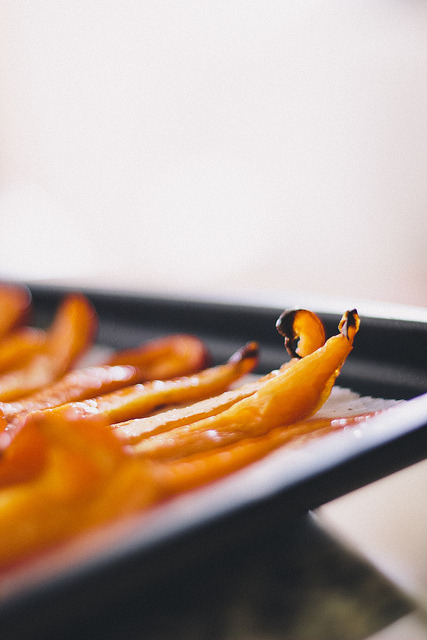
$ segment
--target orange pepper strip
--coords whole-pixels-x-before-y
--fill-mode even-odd
[[[294,359],[282,365],[279,370],[273,371],[262,377],[241,386],[183,407],[177,407],[166,410],[162,410],[149,416],[116,423],[111,425],[118,437],[130,444],[134,444],[143,439],[153,435],[165,432],[180,426],[189,424],[218,414],[242,399],[255,393],[265,381],[275,376],[293,364]]]
[[[209,357],[205,344],[198,338],[187,334],[174,334],[147,342],[134,349],[130,349],[114,353],[105,364],[114,365],[131,365],[140,370],[141,374],[141,380],[168,379],[179,376],[189,375],[206,367]]]
[[[165,405],[193,401],[223,392],[229,385],[254,369],[258,360],[258,344],[251,342],[235,353],[225,364],[206,369],[196,374],[163,381],[157,380],[124,388],[110,394],[103,395],[80,402],[64,404],[58,407],[44,410],[54,416],[66,416],[70,410],[77,410],[82,419],[96,415],[101,417],[110,424],[145,415]]]
[[[2,338],[25,320],[29,312],[31,304],[31,296],[28,290],[24,287],[6,284],[0,284],[0,338]]]
[[[92,346],[98,326],[98,321],[96,313],[92,305],[84,295],[76,293],[67,295],[57,310],[47,336],[47,350],[51,357],[53,368],[55,372],[56,379],[70,369]]]
[[[28,363],[21,367],[12,370],[0,376],[0,401],[9,402],[28,395],[60,378],[92,344],[97,324],[96,316],[91,304],[84,296],[76,294],[68,295],[58,309],[53,322],[46,335],[46,339],[42,351],[34,356]]]
[[[315,418],[295,423],[290,426],[276,428],[264,436],[244,439],[227,447],[201,454],[196,454],[168,462],[153,462],[153,472],[163,492],[167,495],[183,492],[215,480],[240,469],[253,462],[261,459],[273,451],[285,445],[289,446],[300,446],[308,440],[326,435],[332,432],[357,425],[377,414],[373,412],[357,416],[348,417],[344,419],[328,418]]]
[[[0,407],[11,426],[18,427],[25,419],[29,412],[56,407],[72,401],[85,400],[101,393],[108,393],[140,381],[140,371],[133,366],[116,366],[102,365],[95,367],[90,367],[70,372],[54,384],[44,388],[34,394],[10,403],[0,403]]]
[[[17,440],[28,436],[30,440],[38,430],[41,441],[45,442],[45,461],[42,471],[32,480],[3,488],[0,492],[0,565],[8,564],[40,549],[71,537],[80,532],[120,516],[134,512],[151,504],[158,496],[158,491],[147,465],[128,453],[105,425],[95,421],[89,429],[77,419],[63,422],[49,417],[42,413],[32,415],[32,434],[26,433],[30,423],[17,435]]]
[[[42,350],[45,340],[45,333],[41,330],[29,327],[22,327],[9,334],[0,341],[0,373],[22,365]]]
[[[359,320],[356,311],[345,314],[338,328],[344,332],[329,339],[324,346],[300,360],[293,361],[292,366],[287,367],[279,374],[269,379],[253,394],[241,400],[217,415],[152,436],[134,445],[134,451],[153,459],[170,460],[228,445],[245,437],[259,436],[280,425],[291,424],[313,415],[329,396],[335,380],[346,358],[351,351],[354,336],[358,329]]]
[[[41,472],[45,465],[47,460],[47,440],[42,431],[30,422],[25,429],[12,440],[7,433],[0,434],[0,446],[3,450],[0,459],[0,488],[19,483],[28,481],[36,477]]]
[[[14,424],[21,423],[29,411],[40,410],[109,393],[130,385],[153,379],[162,379],[153,374],[163,374],[169,377],[182,376],[199,371],[206,364],[207,353],[203,344],[197,337],[177,335],[152,341],[134,350],[119,352],[110,360],[122,360],[128,364],[103,365],[72,371],[56,382],[18,401],[0,404],[1,409],[8,420]]]
[[[286,348],[292,357],[305,357],[316,350],[324,344],[326,339],[324,327],[320,319],[314,312],[304,309],[285,310],[281,315],[276,322],[276,327],[279,333],[285,337],[284,343]]]
[[[184,407],[175,408],[160,412],[150,416],[137,419],[132,419],[112,425],[115,433],[121,440],[134,444],[140,440],[159,433],[163,433],[179,426],[185,425],[215,415],[231,406],[240,400],[254,393],[262,383],[255,381],[238,388],[230,390]]]
[[[187,407],[175,408],[151,416],[115,424],[114,428],[118,437],[133,444],[144,438],[168,431],[179,426],[186,425],[213,416],[227,409],[240,400],[256,392],[265,381],[283,371],[294,364],[294,357],[288,362],[282,365],[278,371],[273,371],[254,382],[249,383],[238,388],[193,404]],[[322,322],[314,313],[303,309],[285,312],[280,317],[276,325],[280,333],[285,336],[285,345],[290,354],[298,358],[308,355],[325,344],[325,334]],[[292,343],[298,341],[298,347],[295,352]]]

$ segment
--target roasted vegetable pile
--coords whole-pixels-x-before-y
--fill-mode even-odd
[[[258,360],[258,346],[254,342],[244,345],[223,364],[209,368],[209,353],[199,337],[184,334],[170,335],[110,356],[102,365],[79,369],[79,360],[94,346],[98,316],[86,296],[72,293],[61,302],[49,329],[42,331],[26,324],[32,301],[24,288],[3,285],[0,289],[0,531],[0,566],[8,565],[99,524],[147,508],[171,496],[219,478],[246,465],[288,443],[326,433],[333,428],[332,420],[315,418],[316,411],[325,402],[350,351],[360,323],[356,310],[345,312],[336,335],[326,340],[322,323],[314,313],[304,310],[285,311],[276,322],[290,356],[280,369],[245,383],[244,376],[253,372]],[[353,418],[341,421],[341,427],[351,425]]]

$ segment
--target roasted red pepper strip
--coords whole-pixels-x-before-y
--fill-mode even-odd
[[[153,462],[153,472],[163,491],[168,495],[182,492],[205,484],[242,468],[253,462],[261,459],[273,451],[285,445],[290,446],[300,446],[309,440],[361,424],[379,412],[374,412],[356,416],[348,417],[344,419],[326,418],[313,418],[295,423],[289,426],[276,428],[263,436],[244,439],[229,446],[201,454],[196,454],[168,462]]]
[[[182,376],[198,372],[206,364],[207,354],[204,344],[196,337],[185,335],[174,335],[147,343],[134,350],[117,353],[110,361],[122,360],[128,364],[103,365],[72,371],[56,382],[18,401],[0,404],[1,408],[9,423],[16,425],[21,422],[29,412],[59,406],[66,403],[78,401],[109,393],[130,385],[154,379],[153,374],[162,374],[168,377]]]
[[[101,393],[108,393],[140,381],[140,371],[131,366],[116,366],[102,365],[97,367],[90,367],[70,372],[54,384],[20,400],[9,403],[0,403],[1,408],[10,425],[18,425],[25,419],[29,412],[56,407],[72,401],[85,400]]]
[[[254,393],[263,382],[257,380],[246,384],[238,388],[230,390],[189,405],[162,411],[151,416],[138,419],[132,419],[112,425],[116,434],[121,440],[134,444],[143,439],[159,433],[163,433],[182,425],[187,425],[198,420],[215,415],[228,408],[240,400]]]
[[[186,334],[173,334],[147,342],[135,348],[117,352],[108,359],[106,364],[113,365],[131,365],[140,370],[141,374],[141,379],[148,380],[158,379],[163,380],[194,373],[206,367],[209,359],[209,355],[205,345],[199,338]]]
[[[140,454],[153,459],[170,460],[228,445],[246,437],[259,436],[280,425],[292,424],[313,415],[329,396],[335,380],[347,356],[351,351],[354,336],[358,329],[359,323],[357,311],[346,313],[339,325],[341,333],[329,339],[324,346],[300,360],[294,360],[293,364],[277,375],[269,379],[253,394],[239,401],[223,412],[200,421],[173,429],[165,433],[152,436],[135,445],[134,450]]]
[[[326,339],[324,327],[319,317],[311,311],[304,309],[295,309],[283,312],[276,323],[276,327],[279,333],[285,337],[284,344],[291,357],[303,357],[313,352],[324,344]]]
[[[45,410],[53,416],[66,416],[70,410],[77,411],[82,418],[97,415],[110,424],[147,414],[165,405],[194,401],[203,398],[222,392],[231,384],[254,369],[258,360],[258,347],[256,343],[249,343],[232,356],[227,363],[210,368],[193,375],[163,381],[159,380],[130,386],[112,393],[75,403],[68,403],[52,409]]]
[[[156,434],[166,432],[174,428],[192,423],[218,414],[244,398],[249,396],[256,392],[265,381],[293,365],[293,360],[283,364],[279,371],[273,371],[255,381],[224,393],[193,404],[187,407],[170,409],[150,417],[130,420],[113,425],[117,435],[122,439],[134,444],[140,440]],[[276,324],[280,334],[285,335],[285,345],[292,357],[300,358],[313,352],[325,343],[325,332],[321,321],[314,313],[303,309],[282,313]]]
[[[51,326],[46,334],[46,338],[41,352],[36,354],[28,363],[19,368],[14,369],[0,376],[0,401],[9,402],[28,395],[60,378],[86,351],[92,344],[97,325],[96,315],[90,303],[84,296],[77,294],[71,294],[65,298],[58,310]]]
[[[163,433],[180,426],[186,425],[216,415],[241,400],[255,393],[265,381],[277,375],[292,365],[293,360],[284,364],[281,368],[253,381],[219,394],[183,407],[179,407],[161,411],[150,416],[137,419],[132,419],[111,425],[119,438],[132,444],[156,434]]]

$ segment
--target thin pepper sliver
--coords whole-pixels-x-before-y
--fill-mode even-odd
[[[218,479],[243,468],[252,463],[261,459],[273,451],[284,445],[300,446],[309,440],[357,425],[375,415],[379,412],[349,417],[344,419],[324,418],[313,418],[282,427],[277,427],[262,437],[246,438],[226,447],[184,457],[176,460],[165,462],[153,461],[153,471],[165,494],[170,495],[190,490]]]
[[[148,458],[162,460],[169,460],[231,444],[242,438],[263,435],[276,426],[289,424],[309,417],[315,413],[329,396],[336,378],[346,358],[352,349],[353,339],[358,327],[358,316],[356,321],[353,316],[357,316],[355,311],[348,321],[340,323],[341,333],[329,339],[324,346],[300,360],[295,360],[292,365],[277,375],[268,379],[255,393],[239,401],[221,413],[193,423],[176,428],[165,433],[154,435],[134,445],[134,451]],[[356,324],[348,330],[348,325]]]
[[[76,402],[113,392],[128,386],[155,379],[163,379],[159,373],[168,378],[196,373],[201,370],[206,363],[207,351],[202,341],[193,336],[177,334],[148,342],[133,350],[118,352],[108,360],[115,364],[106,364],[73,370],[57,381],[28,396],[14,402],[0,403],[0,408],[9,423],[18,426],[29,412],[60,406],[66,403]]]
[[[183,402],[190,402],[222,392],[232,384],[254,369],[258,360],[258,345],[254,342],[250,342],[232,355],[228,361],[224,364],[209,368],[193,374],[168,380],[156,380],[129,386],[116,391],[82,401],[63,404],[57,407],[43,409],[43,411],[53,417],[62,420],[66,420],[68,414],[73,415],[77,412],[82,420],[92,420],[95,415],[109,424],[146,415],[158,408],[165,405]],[[5,427],[5,431],[12,434],[20,430],[25,423],[26,415],[18,416]]]

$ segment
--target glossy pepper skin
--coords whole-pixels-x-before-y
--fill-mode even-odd
[[[36,448],[38,472],[32,479],[20,477],[0,490],[0,567],[11,563],[45,547],[55,544],[110,520],[145,508],[158,498],[158,489],[145,463],[128,454],[126,450],[102,422],[93,421],[90,429],[76,417],[69,416],[66,425],[60,420],[53,420],[41,412],[33,414],[31,421],[17,436],[12,444],[18,448]],[[28,436],[32,442],[23,442]]]
[[[172,334],[145,343],[135,348],[116,352],[105,363],[113,366],[120,365],[131,365],[140,370],[142,379],[149,380],[159,379],[164,380],[179,376],[189,375],[207,367],[210,358],[207,348],[201,339],[189,334]]]
[[[214,416],[229,408],[240,400],[254,394],[269,379],[274,377],[293,365],[294,358],[299,358],[309,354],[322,346],[326,340],[323,325],[318,317],[313,312],[302,309],[286,311],[280,316],[276,324],[278,330],[285,338],[285,345],[292,358],[290,362],[284,363],[280,368],[256,380],[218,395],[214,395],[206,399],[181,408],[174,408],[149,417],[114,424],[117,436],[133,444],[158,433],[163,433],[180,426],[188,425],[197,421]]]
[[[258,360],[258,345],[254,343],[249,343],[237,352],[224,364],[203,370],[196,374],[165,380],[156,380],[142,384],[133,385],[108,394],[91,398],[85,401],[65,404],[45,411],[53,416],[66,417],[70,410],[78,412],[81,419],[97,416],[112,425],[117,422],[135,418],[149,413],[165,405],[183,402],[190,402],[216,394],[221,392],[246,374],[253,370]]]
[[[108,362],[124,362],[128,364],[107,364],[73,370],[52,384],[45,387],[28,396],[10,403],[0,403],[0,407],[11,429],[16,429],[22,424],[29,412],[56,407],[67,403],[81,401],[101,395],[105,395],[134,384],[159,378],[159,374],[168,378],[196,373],[206,365],[207,353],[205,346],[198,338],[186,335],[174,335],[147,343],[135,349],[116,353]]]
[[[213,481],[242,468],[264,457],[271,452],[285,445],[298,447],[315,438],[321,437],[336,431],[347,429],[366,421],[378,413],[374,412],[366,414],[339,419],[333,418],[313,418],[305,420],[282,427],[277,427],[263,436],[251,438],[244,438],[231,445],[199,454],[190,455],[172,461],[162,462],[153,462],[153,472],[166,495],[171,495],[189,490]]]
[[[289,424],[305,419],[314,414],[327,399],[337,376],[352,347],[354,336],[358,329],[358,322],[352,318],[358,314],[354,311],[350,316],[351,320],[342,320],[340,324],[341,333],[331,338],[321,347],[312,353],[301,359],[296,359],[279,374],[266,380],[256,392],[234,404],[223,412],[200,421],[171,430],[166,433],[153,436],[135,445],[135,450],[140,454],[153,459],[169,460],[231,444],[244,437],[252,437],[261,435],[278,426]]]
[[[85,296],[78,294],[71,294],[63,300],[57,311],[51,326],[47,332],[42,347],[29,362],[18,368],[10,370],[0,376],[0,402],[9,402],[29,395],[58,379],[67,372],[84,353],[92,346],[97,328],[97,317],[91,304]]]
[[[300,358],[310,354],[323,345],[326,339],[324,327],[319,317],[311,311],[304,309],[294,309],[290,310],[286,310],[281,314],[276,323],[276,327],[279,333],[284,336],[284,343],[286,348],[291,356]]]

